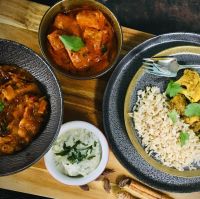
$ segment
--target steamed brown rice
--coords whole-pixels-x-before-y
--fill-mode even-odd
[[[199,139],[191,129],[189,129],[189,125],[185,123],[182,119],[178,118],[175,124],[168,116],[169,109],[165,93],[161,93],[159,87],[146,87],[145,91],[139,90],[137,94],[137,101],[133,111],[130,115],[134,119],[135,127],[139,136],[142,138],[142,145],[144,146],[145,150],[150,156],[154,154],[153,156],[163,164],[169,167],[173,167],[181,171],[183,171],[186,166],[190,170],[196,169],[195,164],[199,165],[200,159],[200,144]],[[185,145],[181,146],[179,137],[181,131],[185,131],[189,134],[189,138]]]

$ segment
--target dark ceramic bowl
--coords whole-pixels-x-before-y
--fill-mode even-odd
[[[12,174],[18,172],[27,168],[37,162],[48,151],[57,135],[60,129],[62,122],[63,110],[63,106],[61,90],[57,80],[51,68],[45,61],[34,52],[30,49],[18,43],[12,41],[0,39],[0,65],[13,65],[21,67],[25,69],[29,72],[38,80],[41,87],[49,102],[48,118],[41,130],[33,141],[25,148],[19,152],[9,155],[0,156],[0,176]]]
[[[100,3],[96,1],[92,0],[64,0],[57,3],[48,9],[41,21],[38,34],[39,44],[43,55],[50,65],[51,65],[60,72],[67,76],[71,78],[78,79],[91,79],[99,77],[103,75],[109,71],[114,67],[119,57],[122,45],[122,33],[120,25],[117,19],[114,15],[107,7]],[[86,7],[93,8],[99,10],[107,17],[111,24],[114,30],[116,36],[117,44],[117,52],[115,57],[110,65],[106,67],[106,69],[98,73],[90,75],[91,76],[84,76],[76,74],[70,74],[69,72],[61,70],[52,60],[47,50],[47,46],[48,42],[47,40],[47,36],[50,26],[53,22],[54,19],[57,14],[61,12],[65,12],[82,7]]]

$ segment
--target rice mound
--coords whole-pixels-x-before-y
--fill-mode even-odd
[[[146,153],[150,155],[155,154],[152,156],[163,164],[169,167],[173,167],[181,171],[187,168],[191,170],[197,169],[194,165],[200,166],[200,143],[199,139],[191,129],[189,129],[189,125],[185,123],[182,119],[178,118],[175,124],[168,116],[169,111],[170,112],[165,93],[161,93],[159,87],[146,87],[145,91],[139,90],[137,94],[137,101],[132,113],[129,115],[134,118],[135,127],[139,136],[140,136],[142,140],[142,144],[145,149]],[[181,131],[187,132],[190,136],[185,145],[181,146],[179,137]]]

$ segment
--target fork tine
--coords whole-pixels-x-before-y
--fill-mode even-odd
[[[176,57],[171,55],[169,56],[154,56],[151,58],[174,58]]]
[[[141,62],[144,64],[142,65],[154,67],[154,63],[152,62],[153,63],[145,62]]]
[[[150,58],[144,58],[142,59],[146,62],[154,62],[154,60]]]
[[[155,72],[146,70],[147,73],[159,76],[168,77],[176,77],[176,74],[170,73],[169,73]]]
[[[148,69],[144,70],[148,73],[160,76],[165,76],[167,74],[161,73],[161,72],[150,69]]]
[[[154,71],[154,68],[153,67],[143,66],[142,68],[150,71]]]
[[[172,73],[167,70],[160,68],[158,64],[152,63],[153,64],[147,63],[143,63],[145,64],[141,67],[147,71],[157,74],[157,75],[160,74],[160,75],[163,74],[163,76],[172,76]]]
[[[166,60],[164,58],[170,58],[170,59],[174,58],[176,59],[175,57],[171,56],[158,56],[156,57],[152,57],[152,59],[150,58],[144,58],[143,61],[143,66],[142,66],[145,70],[146,68],[146,72],[154,75],[160,76],[171,77],[175,77],[177,74],[172,71],[170,71],[167,67],[167,63],[169,62],[166,62],[166,64],[164,61]],[[155,59],[154,61],[154,58],[158,58],[157,60]],[[163,59],[159,59],[159,58],[163,58]],[[161,60],[162,62],[158,62]],[[163,61],[165,63],[164,65],[163,63]]]
[[[172,73],[166,69],[168,68],[161,67],[161,65],[157,63],[153,62],[151,63],[143,62],[144,67],[145,66],[149,66],[153,67],[156,72],[168,73]]]
[[[145,65],[153,67],[159,67],[159,65],[154,62],[149,63],[151,62],[143,62],[143,65]]]
[[[153,71],[146,70],[147,73],[157,76],[164,77],[176,77],[173,75],[171,75],[157,72],[153,72]]]
[[[155,67],[147,66],[144,65],[142,68],[147,70],[150,71],[157,73],[161,73],[162,72]]]
[[[150,63],[146,62],[143,62],[143,65],[146,66],[154,68],[155,70],[160,72],[163,71],[162,68],[160,68],[159,64],[153,63],[155,62]]]

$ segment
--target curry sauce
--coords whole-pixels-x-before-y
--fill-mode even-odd
[[[117,43],[116,36],[111,24],[101,11],[88,8],[82,8],[73,10],[66,13],[58,13],[55,18],[53,23],[50,28],[47,36],[48,42],[48,51],[52,60],[57,66],[61,70],[64,72],[67,72],[71,74],[77,74],[81,76],[85,76],[92,75],[96,74],[106,69],[113,61],[116,56],[117,52]],[[69,36],[73,36],[77,38],[81,39],[84,44],[77,52],[69,48],[64,45],[60,38],[60,37],[64,35]]]
[[[47,115],[47,110],[48,102],[46,98],[40,89],[36,80],[29,72],[19,67],[15,66],[9,66],[5,65],[0,67],[0,154],[11,154],[22,149],[31,142],[34,137],[38,134],[45,119]]]

